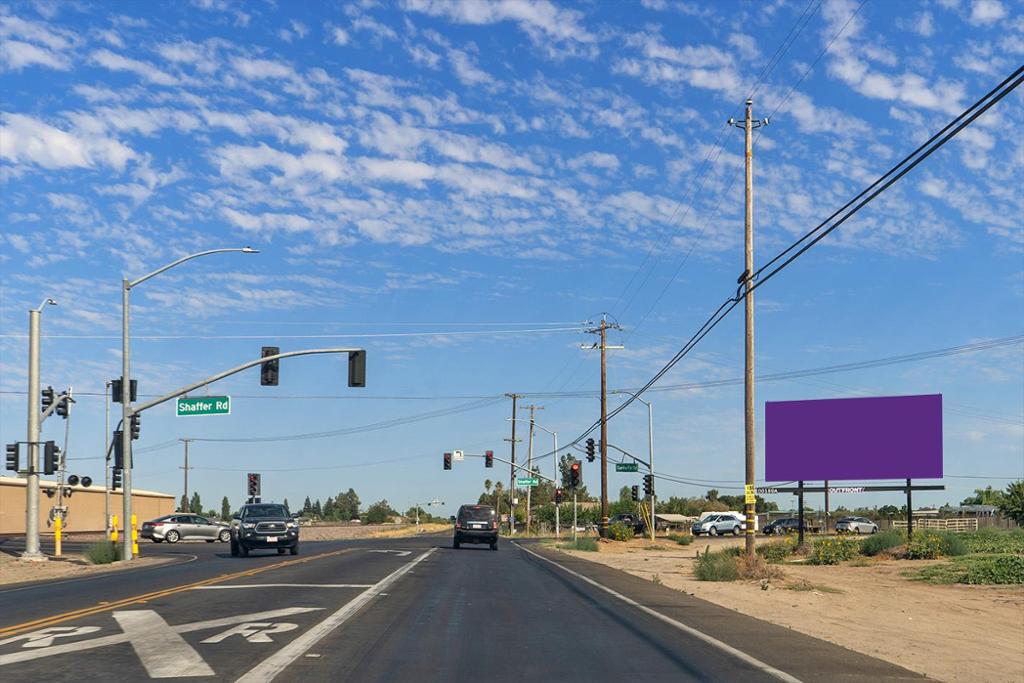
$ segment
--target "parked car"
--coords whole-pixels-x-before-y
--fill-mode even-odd
[[[233,516],[230,539],[232,556],[246,557],[251,550],[260,549],[276,549],[279,555],[288,552],[297,556],[299,548],[299,526],[284,505],[272,503],[256,503],[243,505],[239,512]]]
[[[647,532],[645,522],[638,515],[631,513],[620,513],[609,518],[609,525],[619,523],[631,528],[636,536],[643,536]]]
[[[837,533],[870,534],[878,533],[878,525],[864,517],[842,517],[836,524],[835,529]]]
[[[477,544],[485,543],[490,545],[491,550],[497,550],[498,532],[497,516],[493,507],[484,505],[461,505],[454,521],[454,528],[453,547],[458,550],[463,542]]]
[[[699,520],[693,524],[691,531],[694,536],[705,534],[713,536],[729,533],[734,535],[738,535],[746,530],[746,523],[731,515],[719,514],[706,516],[703,520]]]
[[[158,518],[150,521],[144,522],[140,531],[140,536],[151,540],[156,543],[166,541],[173,544],[181,540],[204,540],[211,543],[217,541],[226,542],[230,541],[230,529],[228,524],[197,515],[181,513],[177,513]]]

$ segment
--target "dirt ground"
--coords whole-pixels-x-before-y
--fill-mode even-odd
[[[100,573],[153,566],[173,561],[171,557],[142,557],[128,565],[117,562],[104,565],[91,565],[80,555],[69,554],[59,558],[53,558],[44,562],[25,562],[5,553],[0,553],[0,585],[12,584],[30,581],[43,581],[72,579]]]
[[[611,566],[751,616],[779,624],[945,681],[997,682],[1024,681],[1024,586],[999,586],[935,585],[910,580],[901,574],[939,561],[872,560],[864,566],[823,566],[784,564],[784,578],[768,582],[765,590],[761,581],[713,582],[696,581],[691,572],[696,552],[742,544],[742,539],[699,540],[686,547],[661,538],[655,542],[636,540],[625,543],[600,543],[600,552],[564,551],[575,556]]]
[[[370,525],[304,526],[300,528],[300,539],[313,541],[318,540],[337,540],[367,538],[395,538],[451,530],[451,524],[423,524],[418,526],[414,525]]]

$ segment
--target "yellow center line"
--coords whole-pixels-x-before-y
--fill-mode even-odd
[[[296,560],[288,560],[234,573],[223,574],[208,579],[118,600],[100,602],[94,606],[58,614],[7,627],[0,628],[0,638],[5,637],[67,621],[115,609],[133,604],[143,604],[149,601],[198,587],[219,583],[233,579],[248,577],[271,570],[293,565],[305,563],[350,552],[357,548],[348,548],[310,556]]]

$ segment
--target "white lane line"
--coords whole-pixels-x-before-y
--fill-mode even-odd
[[[802,683],[800,680],[789,674],[771,666],[690,626],[671,618],[643,605],[628,597],[554,561],[524,547],[513,540],[513,545],[541,560],[557,567],[569,574],[609,594],[649,615],[686,633],[780,680],[790,683]]]
[[[308,650],[354,615],[371,600],[408,572],[416,565],[434,552],[437,548],[431,548],[423,554],[393,572],[346,604],[338,610],[256,666],[238,679],[236,683],[268,683]]]
[[[214,671],[181,635],[174,632],[165,620],[153,610],[134,610],[132,611],[115,611],[112,615],[127,636],[137,656],[151,678],[170,678],[192,676],[215,676]]]
[[[0,655],[0,666],[9,664],[76,652],[127,642],[130,638],[124,633],[112,635],[32,650],[26,650]],[[244,622],[269,621],[276,618],[322,610],[318,607],[293,607],[239,615],[172,626],[171,630],[178,634],[230,626]],[[10,641],[2,641],[1,645]]]
[[[371,588],[375,584],[319,584],[297,583],[267,583],[265,584],[227,585],[215,585],[197,586],[190,589],[193,590],[212,590],[235,589],[260,588],[293,587],[298,588]]]

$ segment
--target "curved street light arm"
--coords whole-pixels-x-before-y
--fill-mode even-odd
[[[247,246],[242,248],[223,248],[204,251],[189,255],[181,258],[155,270],[133,281],[129,281],[125,278],[125,285],[126,289],[130,289],[153,277],[187,261],[200,257],[212,254],[233,252],[250,253],[259,253],[259,251]]]

